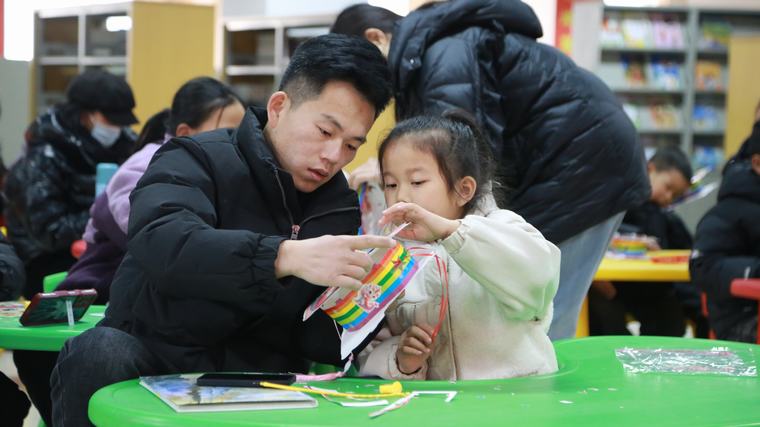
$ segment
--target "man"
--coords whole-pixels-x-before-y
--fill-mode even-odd
[[[45,276],[67,270],[75,261],[70,252],[70,245],[82,236],[89,216],[89,209],[94,200],[96,167],[98,163],[121,163],[132,153],[136,135],[127,127],[138,122],[132,111],[135,106],[132,90],[124,79],[104,71],[90,70],[74,78],[67,90],[65,102],[40,115],[27,129],[25,153],[11,168],[6,178],[4,191],[7,198],[5,213],[9,238],[25,266],[26,280],[23,294],[28,300],[42,290],[42,282]],[[50,417],[49,373],[56,362],[56,353],[19,350],[12,353],[20,377],[43,420],[49,425]]]
[[[199,371],[306,371],[309,361],[340,364],[338,331],[331,319],[321,312],[302,323],[303,309],[324,290],[319,285],[357,288],[372,260],[361,249],[393,246],[392,239],[376,236],[338,236],[357,232],[360,218],[356,193],[349,189],[340,169],[352,160],[374,120],[390,99],[390,77],[383,56],[365,39],[332,35],[310,39],[295,51],[277,92],[269,98],[265,111],[249,111],[237,131],[222,130],[171,140],[161,148],[132,194],[128,250],[112,284],[110,305],[102,325],[66,343],[51,378],[54,425],[87,425],[87,402],[96,389],[114,382],[145,375]]]
[[[535,41],[542,35],[541,25],[529,6],[518,0],[454,0],[427,4],[403,18],[384,9],[365,4],[351,6],[339,14],[331,30],[336,33],[364,36],[388,57],[394,84],[397,118],[406,118],[420,114],[439,114],[451,108],[462,108],[475,116],[489,138],[497,164],[497,179],[502,186],[496,189],[503,206],[521,215],[562,250],[560,284],[554,303],[554,317],[548,334],[554,340],[574,336],[580,307],[606,249],[626,210],[647,201],[650,192],[643,153],[635,129],[612,92],[597,77],[576,65],[558,50]]]

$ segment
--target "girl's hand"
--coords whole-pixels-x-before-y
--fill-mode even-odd
[[[406,375],[410,375],[422,368],[432,352],[433,344],[433,328],[428,325],[423,324],[412,326],[402,334],[400,343],[396,353],[396,359],[398,368],[400,372]]]
[[[399,202],[384,211],[378,225],[383,226],[390,223],[397,224],[401,224],[407,222],[411,224],[398,233],[399,238],[421,241],[424,242],[430,242],[446,238],[458,228],[460,224],[459,221],[447,219],[428,211],[413,203]]]

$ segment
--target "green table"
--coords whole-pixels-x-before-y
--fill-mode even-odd
[[[19,322],[18,317],[0,317],[0,348],[20,350],[30,350],[59,351],[66,340],[79,334],[92,327],[102,319],[105,309],[105,305],[92,305],[82,318],[71,328],[67,323],[50,325],[24,327]]]
[[[445,382],[405,382],[406,390],[455,390],[459,392],[452,402],[446,404],[441,397],[425,396],[413,399],[407,406],[370,420],[367,414],[377,408],[344,408],[320,398],[316,409],[178,414],[133,380],[115,384],[99,390],[90,401],[89,416],[97,426],[346,426],[368,425],[398,426],[415,425],[428,427],[488,425],[501,426],[693,426],[760,424],[760,380],[756,377],[691,376],[672,374],[625,374],[613,351],[621,346],[708,349],[717,345],[738,349],[751,348],[760,358],[760,346],[707,340],[653,337],[591,337],[555,343],[561,370],[556,374],[510,380]],[[322,386],[346,391],[367,392],[377,389],[378,380],[343,379]]]

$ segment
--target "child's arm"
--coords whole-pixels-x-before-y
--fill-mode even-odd
[[[457,230],[442,242],[443,246],[459,266],[473,279],[485,288],[507,308],[510,317],[525,320],[545,317],[558,287],[560,266],[560,250],[553,244],[545,239],[540,232],[518,215],[508,210],[499,210],[493,212],[486,217],[471,215],[466,216]]]
[[[425,325],[411,327],[401,335],[390,337],[375,345],[365,356],[360,369],[360,375],[373,375],[388,379],[410,379],[425,380],[427,372],[427,361],[432,351],[433,342],[431,336],[432,328]]]

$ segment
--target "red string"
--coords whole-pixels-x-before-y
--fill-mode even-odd
[[[448,306],[448,295],[449,291],[448,274],[444,261],[438,256],[431,252],[426,253],[414,253],[413,256],[418,257],[433,257],[435,260],[439,275],[441,279],[442,291],[440,308],[438,321],[433,331],[432,340],[435,340],[443,324]],[[419,247],[412,247],[408,248],[409,253],[416,250],[424,250],[427,248]]]

